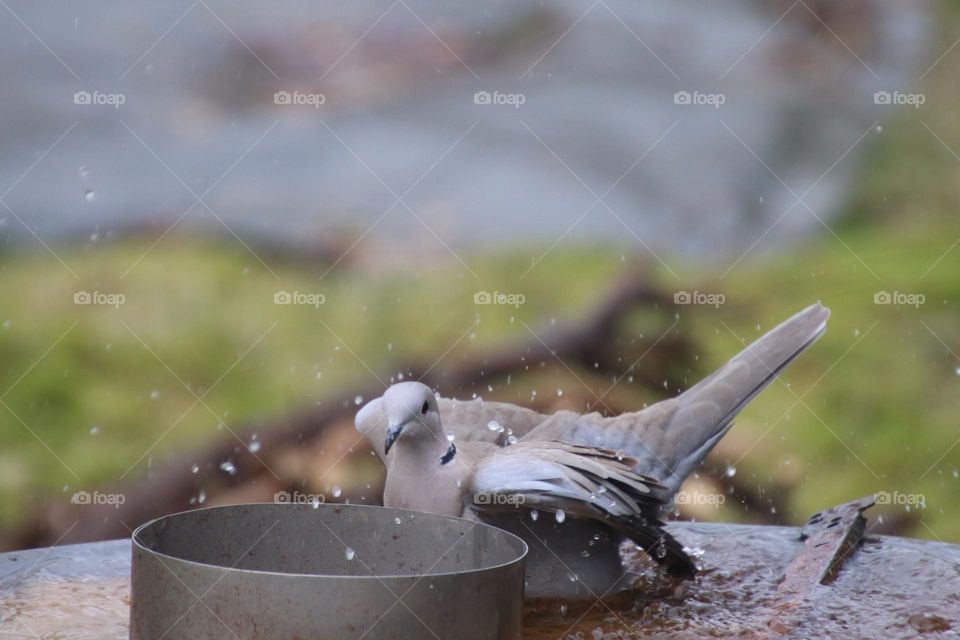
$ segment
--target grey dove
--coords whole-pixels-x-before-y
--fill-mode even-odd
[[[546,415],[515,405],[478,399],[466,401],[440,398],[420,382],[402,382],[388,387],[383,396],[367,403],[357,414],[355,424],[387,466],[384,505],[479,519],[517,534],[528,543],[526,597],[598,598],[631,585],[620,558],[620,543],[629,539],[640,546],[671,575],[693,576],[697,569],[679,541],[666,531],[663,521],[681,484],[731,427],[734,416],[796,357],[825,331],[829,310],[818,303],[804,309],[755,341],[715,372],[681,394],[638,411],[611,417],[567,411]]]

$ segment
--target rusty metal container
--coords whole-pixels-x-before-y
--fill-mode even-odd
[[[219,638],[258,639],[353,639],[403,638],[512,639],[521,637],[525,543],[516,536],[484,524],[458,518],[390,508],[351,505],[255,504],[202,509],[163,517],[143,525],[134,532],[132,549],[130,637],[135,640]]]

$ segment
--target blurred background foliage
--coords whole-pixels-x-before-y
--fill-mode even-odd
[[[960,53],[944,57],[917,88],[928,98],[922,109],[902,108],[876,124],[839,215],[801,240],[760,247],[724,276],[726,265],[673,255],[668,270],[638,246],[628,252],[597,241],[531,242],[526,247],[480,247],[457,251],[472,272],[448,256],[395,253],[387,258],[361,243],[340,265],[280,254],[266,258],[266,266],[233,240],[178,232],[161,239],[135,236],[53,244],[58,258],[36,246],[8,244],[0,255],[0,503],[0,527],[9,546],[31,515],[67,502],[74,491],[150,482],[155,465],[172,461],[190,475],[204,444],[233,437],[225,427],[271,419],[355,393],[396,376],[412,363],[455,362],[531,336],[530,329],[573,326],[624,274],[639,274],[670,299],[676,290],[722,292],[727,300],[720,308],[674,305],[660,309],[677,321],[668,332],[693,344],[695,359],[689,370],[664,372],[664,388],[652,389],[627,376],[618,384],[610,404],[626,411],[677,393],[673,380],[691,385],[770,327],[813,301],[821,300],[834,311],[827,334],[751,404],[705,466],[705,477],[726,492],[725,478],[751,490],[755,498],[683,515],[714,520],[798,524],[816,510],[878,491],[924,495],[925,508],[877,507],[890,532],[960,542],[958,425],[960,248],[955,248],[960,200],[960,127],[954,108],[960,98]],[[583,384],[602,392],[614,381],[583,366],[547,361],[519,365],[517,374],[483,395],[546,409],[586,407],[594,399]],[[370,467],[350,458],[336,477],[345,497],[376,501]],[[670,327],[663,315],[631,314],[624,331],[655,338]],[[118,307],[72,304],[78,285],[83,289],[123,293],[126,302]],[[518,307],[474,305],[476,290],[521,292],[526,303]],[[321,307],[274,305],[277,289],[325,294]],[[923,293],[926,302],[918,308],[873,303],[880,290]],[[960,5],[949,1],[934,9],[946,34],[960,25]],[[311,447],[363,448],[351,437]],[[209,502],[228,489],[212,485],[196,502]],[[330,478],[311,482],[334,498]],[[953,38],[944,34],[935,50],[947,49]],[[762,229],[746,224],[743,232],[755,237]],[[791,216],[810,215],[800,207]]]

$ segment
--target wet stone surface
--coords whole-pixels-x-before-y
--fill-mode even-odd
[[[640,636],[662,638],[718,637],[759,638],[960,638],[960,546],[867,534],[860,547],[848,557],[830,585],[816,584],[784,612],[785,594],[778,588],[790,563],[805,549],[797,528],[675,523],[670,528],[690,549],[702,550],[700,576],[692,582],[673,582],[660,576],[650,561],[637,549],[627,549],[630,565],[637,573],[636,589],[598,603],[528,602],[524,620],[524,638],[624,638]],[[125,540],[0,554],[0,631],[4,638],[115,639],[127,638],[129,543]]]

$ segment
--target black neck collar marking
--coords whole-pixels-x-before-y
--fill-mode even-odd
[[[441,457],[440,462],[441,465],[444,465],[450,462],[454,457],[457,451],[455,446],[452,442],[446,453]]]

